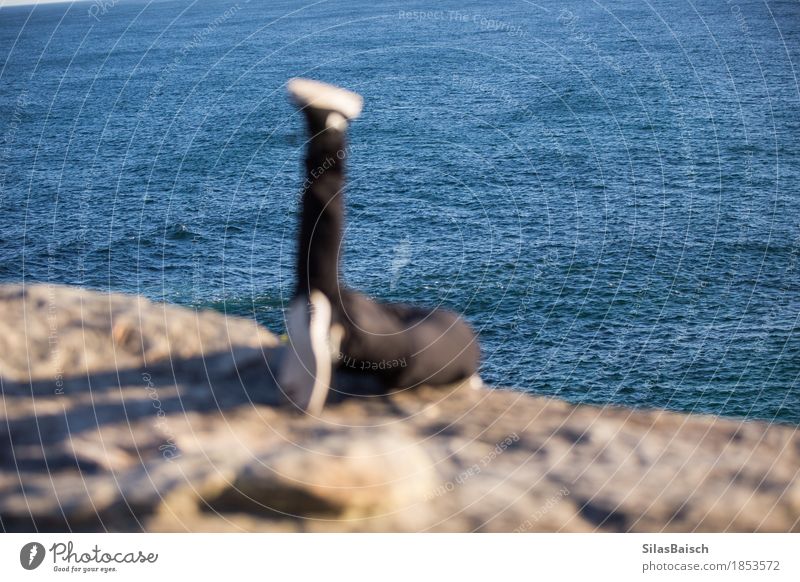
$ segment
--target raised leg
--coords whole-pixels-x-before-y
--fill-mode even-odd
[[[306,117],[309,138],[305,161],[305,178],[302,194],[302,207],[297,264],[297,295],[309,295],[315,288],[331,298],[338,294],[340,257],[344,216],[343,192],[347,121],[358,115],[361,108],[361,96],[332,86],[304,79],[296,79],[289,83],[290,93]]]
[[[358,115],[361,109],[361,97],[353,93],[321,83],[305,79],[293,79],[288,86],[290,95],[306,117],[309,134],[305,164],[305,180],[303,185],[297,266],[297,289],[287,319],[288,346],[280,369],[278,381],[288,399],[300,409],[316,415],[321,411],[330,388],[333,365],[337,359],[343,327],[334,323],[332,302],[338,306],[339,286],[339,261],[344,215],[343,196],[345,149],[345,132],[348,120]]]

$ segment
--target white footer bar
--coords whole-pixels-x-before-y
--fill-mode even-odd
[[[437,579],[461,581],[578,579],[649,580],[800,580],[800,536],[788,534],[321,534],[3,534],[0,538],[0,574],[3,580],[83,579],[125,581],[166,580],[171,576],[201,576],[200,580],[250,580],[323,580],[327,582],[391,581],[420,582]]]

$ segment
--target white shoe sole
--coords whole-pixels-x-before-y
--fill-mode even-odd
[[[308,299],[301,297],[295,299],[290,308],[287,320],[287,333],[289,341],[281,366],[278,382],[288,399],[299,408],[313,415],[322,413],[330,387],[332,367],[331,339],[330,335],[332,310],[329,300],[319,291],[313,291]]]
[[[287,84],[287,89],[295,104],[300,108],[309,107],[337,112],[347,120],[354,119],[360,115],[363,105],[363,98],[358,94],[326,83],[304,78],[292,78]]]

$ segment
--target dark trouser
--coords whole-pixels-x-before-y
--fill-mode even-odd
[[[325,112],[308,108],[305,111],[312,136],[308,145],[306,161],[306,181],[303,188],[298,261],[298,295],[307,295],[312,290],[319,290],[330,300],[333,312],[333,324],[341,324],[344,332],[338,364],[343,371],[361,372],[375,376],[385,388],[404,388],[423,384],[440,385],[453,383],[468,378],[477,372],[480,354],[477,338],[465,321],[453,313],[441,309],[427,310],[406,305],[377,303],[358,293],[347,289],[340,283],[339,271],[344,215],[343,190],[346,149],[344,132],[325,128]]]

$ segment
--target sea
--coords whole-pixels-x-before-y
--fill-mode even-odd
[[[286,80],[301,75],[339,84],[363,94],[366,108],[350,130],[344,277],[347,283],[377,299],[446,307],[462,314],[480,334],[483,378],[489,384],[580,403],[653,408],[800,424],[800,2],[793,0],[425,1],[94,0],[19,6],[0,1],[0,282],[77,285],[253,318],[280,335],[292,289],[304,136],[302,119],[286,99]]]

